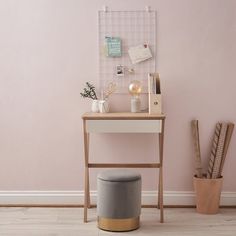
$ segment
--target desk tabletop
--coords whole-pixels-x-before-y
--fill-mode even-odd
[[[123,112],[121,113],[95,113],[89,112],[83,114],[82,117],[83,120],[163,120],[165,119],[165,115],[163,114],[152,114],[140,112],[140,113]]]

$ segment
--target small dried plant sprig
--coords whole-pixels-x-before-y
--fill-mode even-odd
[[[104,98],[104,99],[108,99],[108,97],[116,91],[116,84],[112,82],[108,84],[108,85],[103,92]]]
[[[94,100],[98,100],[97,99],[96,91],[94,86],[88,82],[86,82],[86,86],[80,94],[83,98],[90,98]]]

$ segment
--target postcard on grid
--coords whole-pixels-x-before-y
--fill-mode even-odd
[[[130,58],[133,64],[137,64],[138,63],[146,60],[153,57],[152,56],[152,55],[149,47],[145,45],[141,45],[134,47],[130,47],[128,51]]]

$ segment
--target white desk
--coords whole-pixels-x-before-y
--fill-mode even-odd
[[[85,113],[82,117],[83,121],[84,141],[85,174],[84,194],[84,222],[87,222],[87,210],[90,206],[89,174],[89,168],[159,168],[158,198],[158,208],[160,208],[160,222],[163,223],[164,221],[163,204],[163,155],[164,137],[165,115],[150,115],[147,113]],[[151,163],[89,163],[89,134],[91,133],[159,133],[159,162]]]

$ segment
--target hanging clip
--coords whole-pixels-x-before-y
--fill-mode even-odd
[[[104,5],[103,7],[103,11],[106,12],[108,11],[108,7]]]
[[[150,6],[145,6],[145,8],[146,12],[150,12]]]

